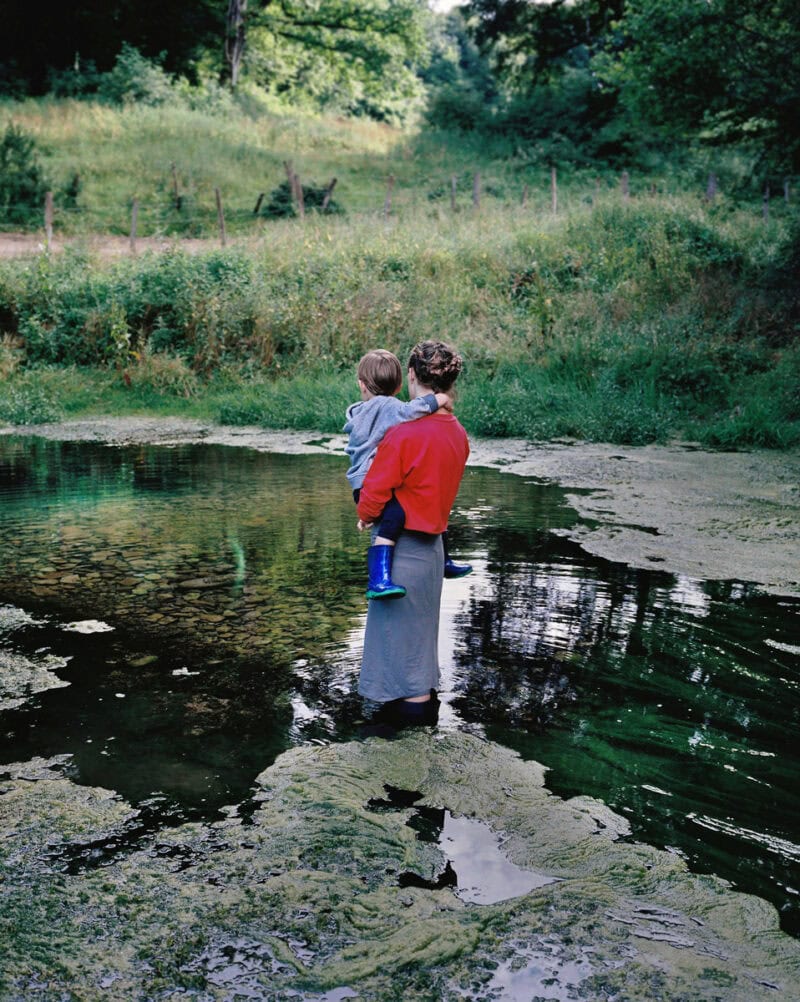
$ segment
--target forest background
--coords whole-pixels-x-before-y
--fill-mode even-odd
[[[180,413],[232,423],[339,431],[344,407],[355,395],[353,366],[364,350],[381,344],[405,356],[416,339],[435,336],[455,343],[466,356],[458,413],[472,434],[642,443],[679,437],[722,448],[793,446],[800,441],[800,239],[796,190],[800,166],[800,8],[789,0],[761,3],[726,0],[474,0],[444,11],[419,0],[203,0],[193,3],[112,0],[62,5],[43,18],[30,5],[4,9],[0,51],[0,232],[34,234],[40,246],[0,261],[0,420],[23,424],[91,413]]]

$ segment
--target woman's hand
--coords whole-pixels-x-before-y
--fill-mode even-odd
[[[365,522],[359,518],[357,525],[358,531],[363,531],[372,527],[375,524],[372,522]]]

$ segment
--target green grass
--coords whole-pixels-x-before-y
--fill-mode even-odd
[[[512,139],[436,132],[410,133],[364,119],[350,120],[282,110],[256,90],[215,111],[193,110],[178,102],[157,107],[105,105],[97,102],[47,98],[0,102],[0,128],[12,121],[34,136],[42,153],[42,163],[56,200],[55,232],[67,236],[103,234],[127,235],[130,231],[132,198],[139,202],[138,232],[141,237],[217,237],[216,187],[222,192],[227,231],[232,238],[272,237],[272,223],[252,215],[259,193],[268,194],[286,178],[284,163],[290,161],[304,183],[326,184],[336,176],[335,198],[351,216],[368,215],[377,226],[386,198],[388,176],[393,176],[392,210],[401,217],[429,211],[450,213],[450,178],[457,178],[457,210],[471,213],[473,177],[480,172],[482,207],[503,205],[516,211],[527,188],[527,214],[549,216],[551,212],[550,167]],[[665,195],[691,190],[699,197],[709,168],[705,161],[684,158],[678,168],[668,162],[630,173],[632,197],[642,197],[653,190]],[[571,212],[600,197],[619,197],[620,173],[607,169],[580,171],[563,164],[558,173],[558,201],[560,212]],[[81,182],[76,208],[62,194],[77,174]],[[174,208],[174,165],[183,207]],[[716,203],[725,207],[728,197],[723,191]],[[784,211],[777,199],[773,211]]]
[[[199,208],[214,181],[248,205],[255,191],[281,182],[286,157],[316,182],[334,175],[347,215],[241,224],[229,247],[170,245],[169,249],[106,259],[80,238],[62,252],[0,262],[0,419],[17,423],[52,419],[54,414],[147,413],[192,415],[232,423],[338,431],[355,390],[353,372],[360,354],[375,346],[388,347],[404,359],[415,340],[435,337],[457,344],[467,364],[459,386],[459,414],[472,434],[543,439],[560,436],[633,443],[688,437],[718,448],[787,447],[800,442],[796,208],[781,204],[765,223],[759,207],[723,197],[707,205],[685,177],[687,190],[654,195],[642,178],[624,201],[613,177],[562,172],[558,215],[550,209],[549,171],[497,143],[482,149],[440,134],[411,137],[372,123],[235,114],[218,116],[181,109],[109,109],[98,105],[41,101],[5,107],[16,121],[40,134],[53,173],[84,170],[83,211],[68,223],[77,230],[115,232],[115,208],[136,177],[147,175],[153,204],[169,207],[170,162],[182,155],[196,180],[198,232],[214,232],[213,211]],[[385,220],[381,211],[388,172],[396,176],[392,216]],[[477,211],[467,185],[475,168],[481,171],[484,195]],[[450,210],[449,176],[459,178],[457,212]],[[174,225],[161,219],[146,225],[164,234]],[[522,183],[530,186],[526,207],[518,201]]]

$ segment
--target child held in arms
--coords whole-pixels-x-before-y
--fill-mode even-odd
[[[357,368],[357,377],[362,399],[348,406],[344,430],[350,436],[345,450],[352,461],[346,475],[353,490],[354,501],[358,503],[361,488],[382,437],[392,426],[432,414],[441,407],[452,411],[452,400],[447,393],[433,393],[405,402],[396,399],[403,382],[401,363],[393,353],[383,349],[375,349],[362,356]],[[391,576],[393,549],[405,525],[405,513],[397,498],[393,497],[384,507],[373,543],[368,550],[368,581],[366,596],[373,599],[400,598],[406,594],[405,588],[394,583]],[[461,578],[472,571],[471,565],[457,565],[450,559],[447,548],[447,533],[442,533],[445,558],[444,577]]]

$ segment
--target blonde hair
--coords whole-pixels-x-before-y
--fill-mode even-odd
[[[399,359],[392,352],[382,349],[375,349],[364,355],[358,363],[357,376],[372,394],[378,396],[384,395],[393,396],[402,387],[403,375]]]

